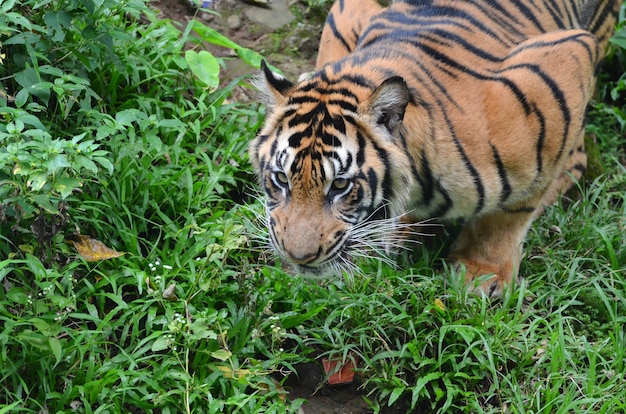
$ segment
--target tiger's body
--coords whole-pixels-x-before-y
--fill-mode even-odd
[[[497,294],[516,276],[522,255],[522,246],[533,217],[584,173],[586,162],[583,141],[586,108],[594,88],[595,73],[613,29],[620,0],[498,0],[428,0],[397,1],[385,9],[372,0],[339,0],[333,5],[322,33],[316,71],[296,85],[264,68],[269,105],[265,125],[250,146],[250,156],[266,194],[270,240],[279,253],[304,273],[333,273],[347,263],[352,252],[375,242],[362,239],[384,239],[391,227],[368,223],[388,223],[408,213],[411,219],[463,219],[464,225],[449,257],[465,265],[467,282],[480,275],[495,275],[480,287],[487,293]]]

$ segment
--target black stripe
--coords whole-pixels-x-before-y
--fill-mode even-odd
[[[365,148],[366,144],[364,136],[359,132],[358,131],[356,136],[357,140],[358,151],[356,155],[356,162],[359,169],[362,167],[365,161]]]
[[[527,50],[543,48],[552,48],[561,44],[567,41],[575,41],[584,47],[591,62],[595,61],[596,51],[590,49],[587,43],[584,42],[579,38],[591,36],[587,33],[578,33],[570,36],[566,38],[561,38],[557,40],[548,42],[544,41],[536,41],[532,43],[528,44],[523,47],[519,47],[515,52],[511,53],[506,57],[509,58]]]
[[[530,110],[530,106],[526,100],[526,96],[520,90],[513,82],[505,78],[493,77],[481,74],[454,60],[445,54],[442,53],[437,50],[425,45],[420,45],[421,49],[436,60],[463,72],[480,80],[489,80],[499,82],[510,88],[518,100],[524,108],[526,114],[529,114]]]
[[[533,105],[534,112],[538,120],[540,125],[540,129],[539,133],[537,137],[536,150],[536,167],[537,175],[541,174],[543,168],[543,164],[542,153],[545,140],[546,129],[545,124],[545,119],[542,113]]]
[[[256,147],[257,149],[268,140],[269,136],[270,135],[257,135],[256,140]]]
[[[571,115],[563,91],[558,86],[556,82],[544,72],[539,65],[529,64],[521,64],[509,67],[505,71],[520,69],[527,69],[533,74],[539,76],[552,93],[553,98],[556,102],[564,118],[564,131],[559,150],[559,155],[554,159],[554,163],[558,162],[564,151],[565,146],[569,133],[571,121]],[[535,112],[541,120],[544,120],[543,116],[539,110],[535,108]]]
[[[591,22],[587,22],[588,24],[586,29],[594,34],[598,35],[599,29],[604,25],[608,18],[609,15],[613,17],[617,14],[614,8],[615,2],[611,1],[607,1],[604,8],[598,13],[598,10],[592,17]],[[588,25],[592,22],[596,22],[591,26]]]
[[[447,212],[451,210],[453,206],[453,202],[447,192],[438,184],[437,185],[438,193],[442,195],[444,199],[444,203],[433,211],[432,217],[444,217]]]
[[[382,186],[383,198],[388,199],[393,199],[394,194],[393,187],[390,176],[389,171],[393,168],[390,164],[387,152],[382,148],[377,145],[372,139],[367,142],[373,146],[378,156],[384,166],[384,171],[382,179]],[[371,199],[373,200],[375,199],[374,194]],[[375,192],[375,189],[371,190]],[[375,178],[379,179],[378,177]]]
[[[466,37],[458,35],[454,33],[439,29],[431,30],[432,34],[450,41],[454,44],[461,46],[464,50],[472,53],[480,58],[494,63],[498,63],[502,62],[502,57],[491,54],[487,50],[477,47],[472,43],[467,41]],[[429,34],[423,34],[420,39],[426,39],[438,44],[442,44],[441,40]]]
[[[432,202],[434,195],[434,181],[432,172],[429,161],[426,155],[422,152],[421,163],[421,170],[422,174],[418,176],[418,180],[422,187],[422,198],[424,204],[428,205]]]
[[[532,206],[525,206],[527,207],[511,208],[503,208],[502,211],[506,213],[517,214],[527,214],[534,213],[536,209],[536,207]]]
[[[470,160],[465,151],[463,146],[456,135],[453,130],[449,119],[444,115],[447,123],[454,142],[458,152],[461,156],[464,164],[467,169],[471,175],[473,179],[478,196],[477,205],[475,209],[474,214],[480,213],[485,203],[485,189],[482,180],[478,171]]]
[[[421,7],[408,14],[389,9],[379,14],[362,34],[356,47],[362,47],[391,38],[392,41],[398,39],[412,39],[419,36],[421,27],[430,31],[435,23],[440,26],[449,25],[471,32],[473,28],[494,38],[500,37],[492,29],[484,24],[476,15],[457,8],[444,6],[436,6],[432,7]],[[411,30],[405,30],[397,25],[403,25],[411,28]],[[370,33],[372,37],[368,39]]]
[[[357,112],[357,107],[354,103],[343,100],[332,99],[328,101],[328,105],[330,105],[339,106],[342,110],[352,112]],[[342,93],[340,92],[335,92],[338,93]]]
[[[419,172],[417,170],[417,164],[408,146],[404,131],[401,131],[400,134],[399,138],[403,148],[406,156],[409,160],[410,167],[411,169],[411,173],[416,180],[419,176]]]
[[[506,44],[511,44],[514,40],[526,36],[513,23],[519,20],[514,16],[513,16],[502,6],[500,1],[489,1],[486,6],[479,2],[474,3],[473,6],[482,12],[483,16],[478,18],[482,20],[488,19],[496,25],[503,29],[504,36],[511,37]],[[491,38],[497,39],[504,44],[503,39],[498,36],[494,36],[490,35]],[[506,17],[504,18],[497,16],[497,13],[493,13],[495,8],[498,12]]]
[[[313,130],[311,125],[307,125],[307,126],[304,130],[304,131],[292,133],[290,137],[289,138],[289,146],[296,148],[300,147],[301,141],[306,138],[308,138],[312,136]]]
[[[533,12],[526,6],[527,0],[514,0],[512,2],[523,15],[534,24],[536,28],[537,28],[542,32],[546,31],[541,24],[537,19]]]
[[[554,7],[555,5],[553,1],[549,1],[545,3],[545,6],[552,19],[556,24],[558,28],[564,29],[572,26],[570,22],[566,23],[563,19],[563,16],[559,9]]]
[[[374,170],[370,168],[367,172],[367,182],[371,190],[371,194],[372,202],[373,203],[377,196],[378,182],[379,181],[378,176]]]
[[[335,255],[338,251],[339,252],[343,246],[345,239],[343,236],[345,235],[345,232],[341,231],[340,232],[336,232],[334,236],[335,236],[336,240],[333,244],[328,247],[324,253],[326,256],[330,256],[330,253],[336,250]]]
[[[491,142],[489,142],[495,162],[497,167],[498,173],[502,186],[502,192],[500,198],[500,203],[504,203],[511,193],[512,189],[510,183],[508,179],[507,173],[497,149]]]
[[[325,25],[328,29],[329,27],[336,39],[342,44],[346,51],[350,52],[351,49],[349,44],[340,32],[337,27],[334,17],[333,13],[328,15]],[[320,45],[323,47],[325,45]]]

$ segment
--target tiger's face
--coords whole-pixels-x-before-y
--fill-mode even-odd
[[[389,235],[394,219],[384,219],[388,211],[386,205],[394,195],[393,188],[401,178],[393,175],[391,165],[406,162],[397,145],[405,108],[409,101],[408,91],[403,81],[397,77],[385,82],[366,99],[361,100],[336,84],[326,82],[323,87],[320,78],[303,82],[297,86],[273,73],[264,65],[266,84],[271,100],[265,125],[252,143],[250,149],[250,158],[257,171],[260,184],[265,192],[269,238],[275,250],[301,273],[311,275],[328,275],[352,268],[351,256],[365,255],[365,248],[382,249],[383,240]]]

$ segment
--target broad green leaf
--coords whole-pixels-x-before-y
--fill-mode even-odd
[[[176,128],[174,129],[180,128],[184,128],[186,124],[177,119],[163,119],[158,122],[159,127]]]
[[[202,82],[211,88],[217,88],[219,85],[219,64],[216,58],[211,53],[204,51],[196,52],[192,50],[188,50],[185,54],[185,58],[193,74]]]
[[[96,7],[93,1],[91,0],[81,0],[81,2],[88,12],[92,17],[95,12],[95,7]]]
[[[282,326],[286,329],[290,329],[291,328],[299,325],[303,323],[304,321],[309,320],[316,315],[324,310],[327,306],[325,304],[314,308],[307,312],[300,314],[292,315],[284,317],[281,322]]]
[[[47,160],[44,164],[49,173],[57,174],[61,169],[71,166],[65,154],[55,154]]]
[[[4,14],[5,20],[10,22],[15,25],[19,25],[26,29],[26,30],[31,31],[33,27],[30,21],[20,13],[13,12],[9,12]],[[4,42],[5,44],[9,44],[8,42]],[[4,4],[2,8],[4,9]]]
[[[22,305],[26,305],[28,302],[28,296],[24,291],[22,288],[17,287],[13,287],[6,293],[6,297],[12,302]]]
[[[432,372],[420,377],[417,381],[415,386],[412,391],[412,407],[415,407],[422,389],[430,382],[435,380],[441,378],[443,374],[439,372]]]
[[[609,42],[618,46],[623,49],[626,49],[626,26],[623,26],[620,30],[616,32],[612,38],[610,38]]]
[[[241,47],[236,43],[217,31],[201,23],[197,20],[192,20],[190,24],[192,28],[198,35],[201,39],[212,44],[232,49],[238,49]]]
[[[71,194],[73,190],[81,186],[81,182],[76,179],[71,177],[57,177],[54,183],[54,190],[58,191],[62,199],[66,198]]]
[[[236,51],[239,57],[246,63],[256,68],[259,68],[263,57],[262,55],[255,51],[247,48],[241,48],[236,49]]]
[[[69,27],[71,23],[71,16],[67,11],[61,10],[57,12],[49,12],[44,15],[44,21],[48,27],[48,33],[52,35],[51,40],[55,42],[60,42],[64,40],[65,36],[65,28]]]
[[[23,111],[19,111],[16,120],[20,120],[25,124],[30,125],[35,128],[46,132],[46,128],[37,117],[31,114],[27,113]],[[23,91],[26,99],[27,99],[28,95],[27,91],[22,90],[18,95]],[[17,101],[17,96],[16,99]]]
[[[17,108],[22,108],[26,103],[28,99],[29,95],[28,91],[26,89],[22,89],[16,94],[14,102]]]
[[[30,88],[35,84],[39,83],[41,80],[36,70],[30,67],[28,67],[17,73],[14,76],[15,81],[21,86],[26,89]]]
[[[24,341],[37,348],[44,350],[49,350],[49,344],[48,337],[39,333],[34,332],[30,330],[26,330],[17,336],[19,339]]]
[[[224,361],[228,359],[232,356],[232,352],[228,350],[222,349],[219,350],[211,352],[211,356],[221,361]]]
[[[10,413],[21,404],[23,404],[23,402],[21,401],[17,401],[13,403],[12,404],[1,407],[0,408],[0,414]]]
[[[51,91],[54,86],[51,82],[47,82],[39,82],[30,86],[28,89],[28,91],[30,94],[35,96],[42,100],[47,104],[50,97]]]
[[[29,197],[38,207],[43,208],[47,212],[51,214],[58,214],[58,209],[52,203],[48,194],[36,194]]]
[[[113,174],[114,170],[114,166],[108,158],[100,157],[93,157],[93,161],[97,162],[99,164],[108,171],[109,174]]]
[[[391,406],[402,394],[405,390],[405,388],[403,387],[397,387],[392,390],[392,391],[389,397],[388,402],[388,406]]]
[[[6,275],[12,271],[13,269],[9,266],[12,264],[12,260],[7,259],[6,260],[0,261],[0,281],[2,281]]]
[[[138,119],[136,112],[137,111],[129,110],[122,110],[124,111],[117,112],[115,115],[115,120],[117,124],[125,125],[129,125],[133,122],[137,121]]]
[[[98,168],[94,161],[92,160],[88,157],[81,155],[79,155],[75,157],[74,161],[77,165],[90,171],[95,174],[98,172]]]
[[[169,346],[169,341],[165,336],[161,336],[155,340],[151,347],[152,352],[157,352],[162,351],[168,348]]]
[[[53,337],[49,337],[48,340],[48,344],[52,352],[55,357],[57,363],[61,362],[62,354],[62,347],[61,343],[59,339]]]
[[[209,329],[203,321],[200,322],[196,322],[191,325],[191,330],[190,339],[197,341],[204,339],[217,339],[217,333],[213,330]]]
[[[42,73],[48,74],[58,78],[62,77],[65,73],[60,69],[56,67],[49,65],[43,65],[39,67],[39,72]]]
[[[50,324],[42,319],[40,318],[33,318],[28,321],[35,326],[41,333],[46,334],[49,332],[50,328]]]
[[[30,175],[27,184],[33,191],[37,191],[41,190],[46,183],[47,181],[47,176],[45,173],[41,172],[36,172],[31,174]]]
[[[3,14],[9,12],[13,7],[16,1],[17,0],[5,0],[0,6],[0,14]]]

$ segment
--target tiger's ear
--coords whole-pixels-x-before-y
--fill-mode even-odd
[[[369,99],[364,103],[378,124],[385,126],[393,135],[402,123],[405,111],[410,99],[410,94],[407,86],[402,77],[395,76],[386,80],[377,88]]]
[[[294,85],[292,82],[280,75],[272,71],[264,60],[261,61],[262,76],[258,79],[254,81],[254,85],[263,93],[266,102],[265,103],[271,106],[282,103],[285,99],[286,94]]]

